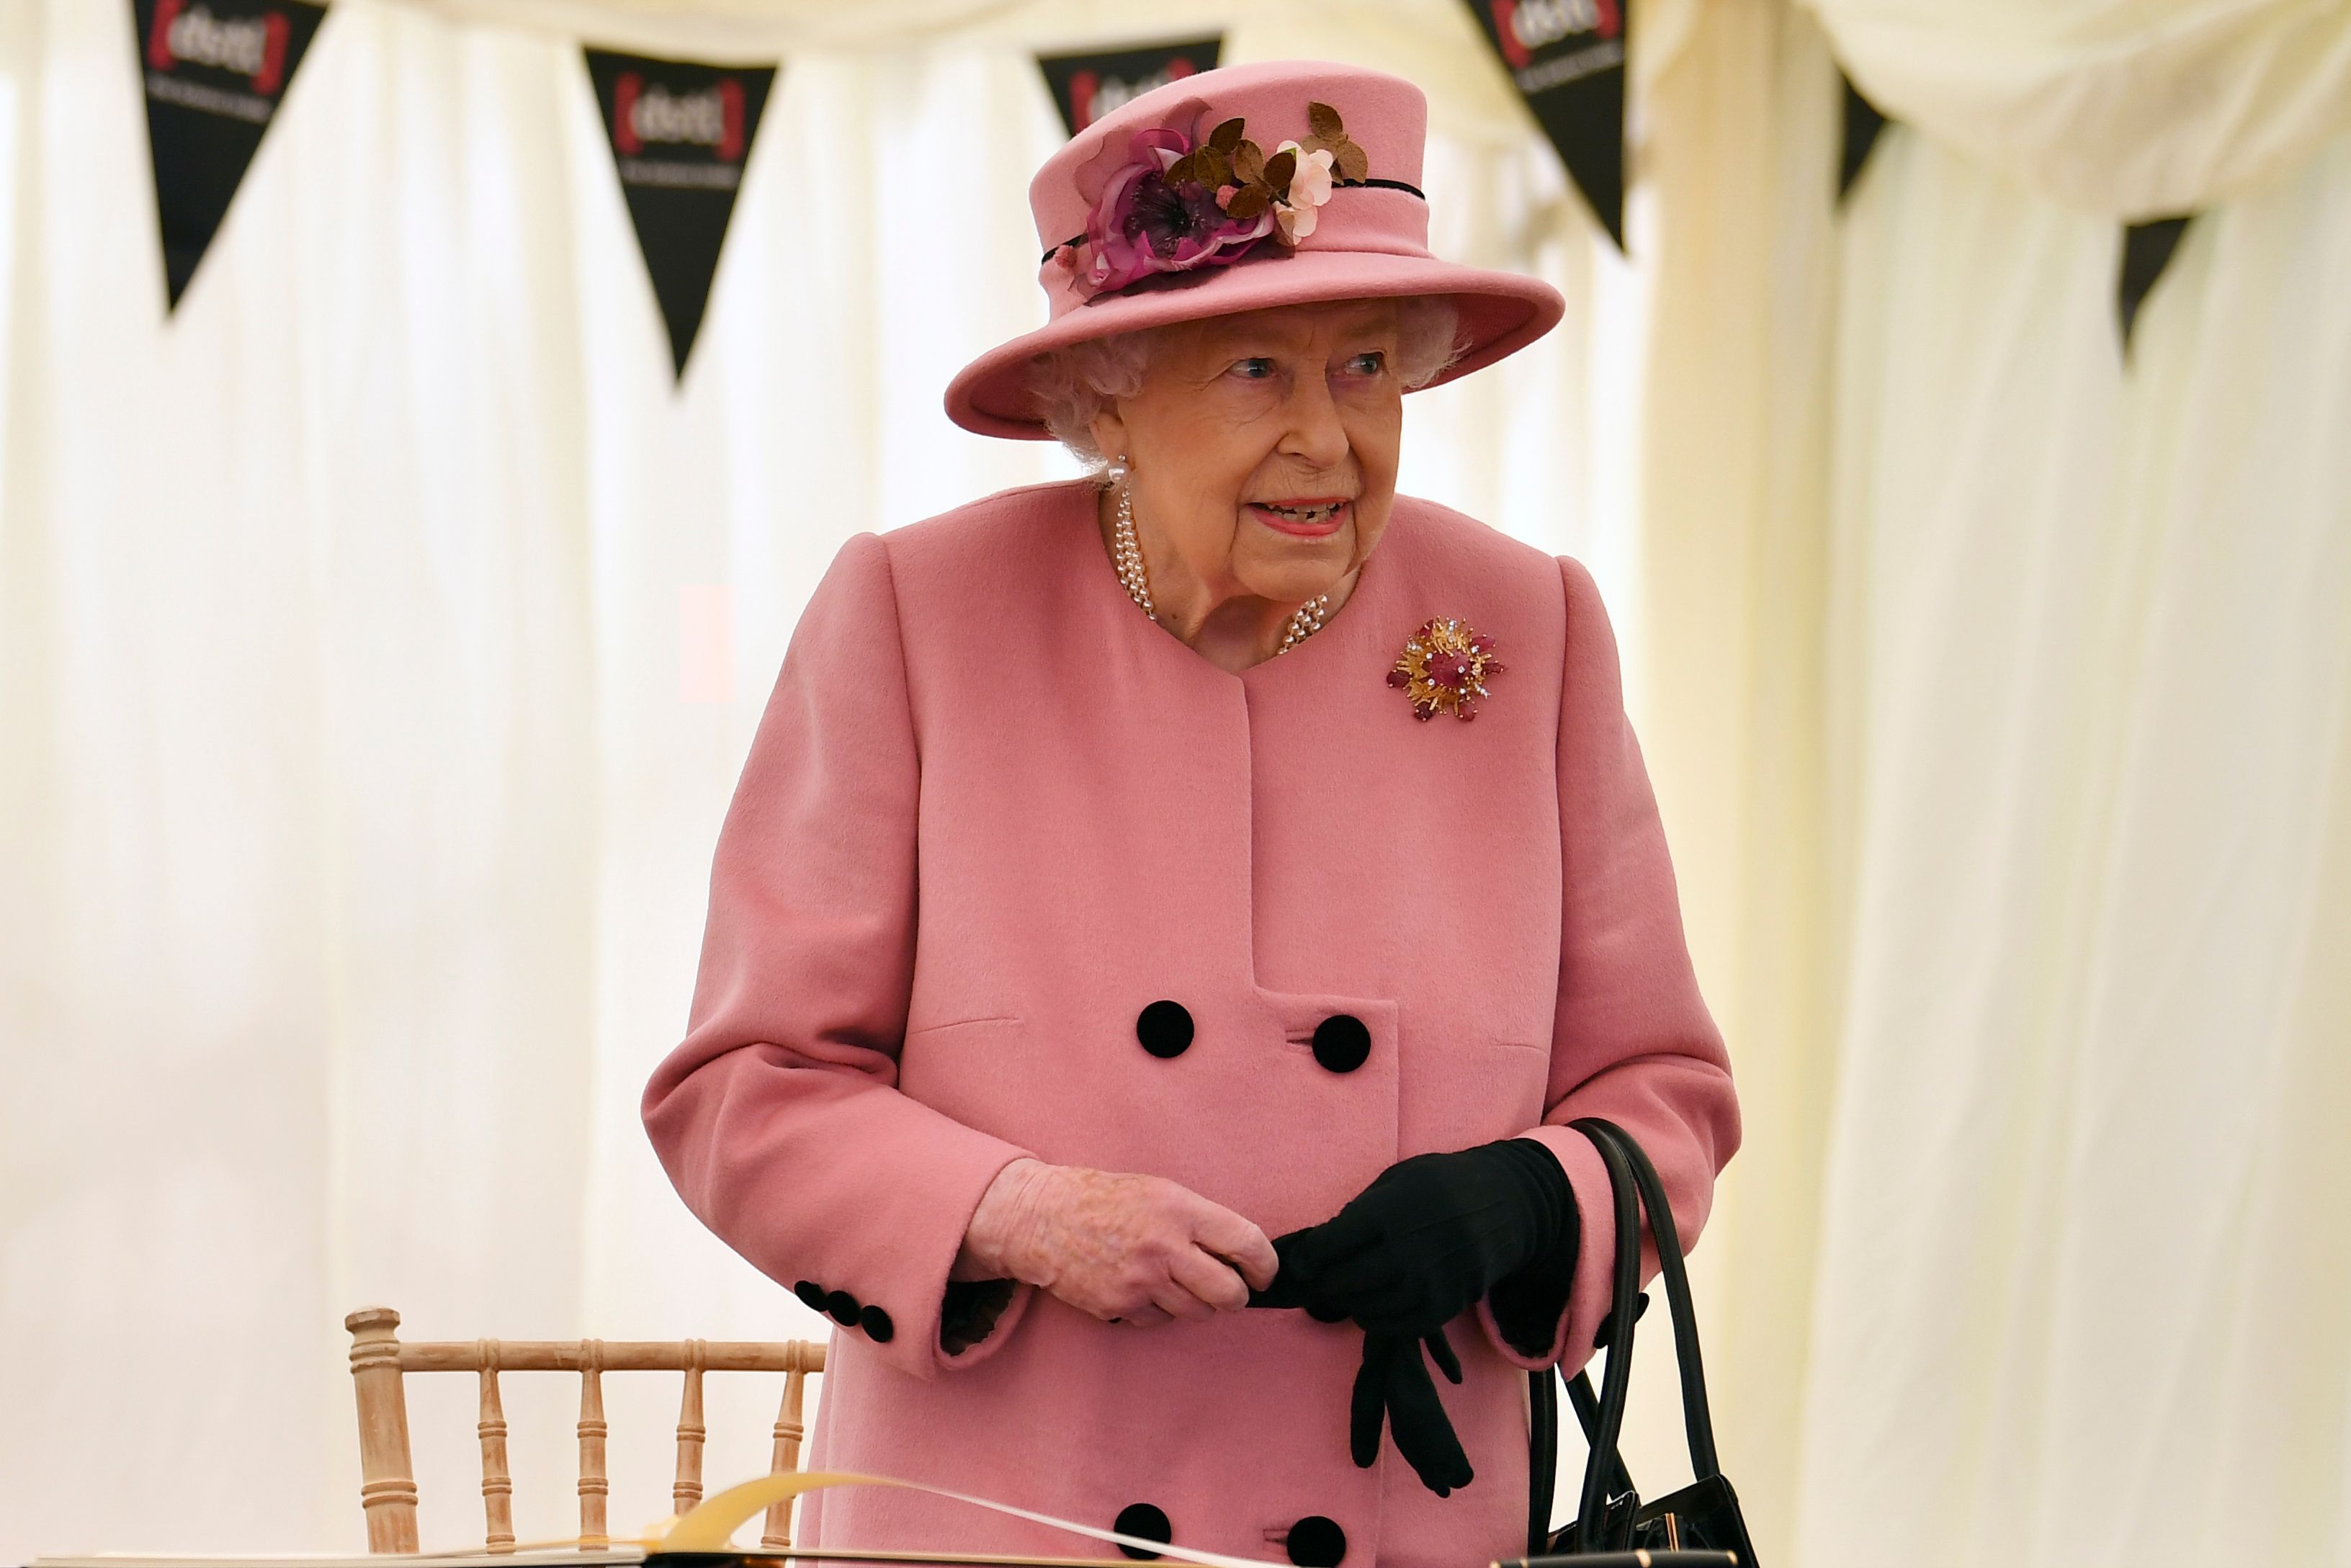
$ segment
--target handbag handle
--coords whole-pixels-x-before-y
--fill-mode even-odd
[[[1530,1494],[1526,1555],[1531,1558],[1548,1553],[1551,1544],[1551,1515],[1556,1484],[1558,1416],[1555,1382],[1549,1368],[1528,1374],[1530,1438]]]
[[[1687,1439],[1695,1479],[1703,1479],[1720,1473],[1692,1295],[1687,1275],[1685,1258],[1669,1202],[1652,1162],[1629,1132],[1604,1119],[1591,1118],[1590,1126],[1618,1144],[1637,1188],[1656,1249],[1672,1323],[1683,1400]]]
[[[1604,1479],[1617,1452],[1626,1399],[1636,1313],[1634,1302],[1639,1291],[1640,1197],[1621,1145],[1599,1129],[1614,1130],[1593,1118],[1573,1124],[1593,1142],[1609,1173],[1616,1234],[1611,1300],[1604,1346],[1607,1354],[1597,1421],[1583,1483],[1573,1548],[1577,1553],[1592,1551],[1599,1544],[1591,1538],[1599,1526],[1605,1499]]]
[[[1604,1118],[1583,1118],[1572,1124],[1592,1141],[1609,1173],[1617,1227],[1612,1301],[1603,1344],[1608,1354],[1601,1396],[1593,1401],[1588,1378],[1579,1372],[1569,1389],[1590,1447],[1573,1544],[1576,1552],[1589,1551],[1611,1487],[1625,1492],[1631,1484],[1618,1450],[1628,1385],[1637,1297],[1642,1211],[1646,1210],[1672,1320],[1693,1474],[1699,1479],[1720,1474],[1686,1265],[1671,1208],[1654,1166],[1631,1134]],[[1531,1399],[1538,1432],[1550,1439],[1538,1445],[1530,1478],[1538,1490],[1531,1511],[1531,1536],[1548,1531],[1550,1486],[1556,1466],[1556,1405],[1551,1368],[1537,1375],[1544,1390]]]
[[[1580,1370],[1573,1377],[1566,1379],[1570,1402],[1588,1448],[1597,1434],[1599,1410],[1598,1396],[1586,1372]],[[1612,1455],[1613,1463],[1605,1483],[1609,1495],[1614,1496],[1635,1490],[1634,1483],[1619,1455]],[[1552,1381],[1547,1375],[1544,1380],[1548,1385]]]
[[[1541,1558],[1552,1550],[1551,1514],[1556,1485],[1558,1451],[1558,1385],[1553,1366],[1529,1373],[1531,1446],[1530,1479],[1529,1558]],[[1598,1397],[1587,1374],[1581,1370],[1567,1381],[1568,1395],[1588,1448],[1593,1445],[1598,1427]],[[1635,1490],[1620,1456],[1611,1451],[1609,1469],[1603,1481],[1608,1496],[1620,1497]]]

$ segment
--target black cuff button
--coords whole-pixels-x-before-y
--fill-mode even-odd
[[[1603,1317],[1594,1337],[1593,1349],[1598,1352],[1606,1348],[1613,1322],[1613,1312]],[[1633,1313],[1634,1321],[1637,1322],[1649,1306],[1649,1299],[1645,1291],[1635,1297]]]
[[[1298,1520],[1290,1529],[1286,1549],[1290,1562],[1299,1568],[1338,1568],[1346,1552],[1346,1538],[1343,1531],[1336,1521],[1325,1516],[1311,1515]]]
[[[821,1286],[809,1280],[800,1280],[793,1288],[795,1295],[805,1304],[813,1310],[820,1312],[827,1310],[828,1294]]]
[[[1120,1534],[1172,1543],[1172,1525],[1164,1511],[1146,1501],[1129,1505],[1121,1511],[1113,1521],[1113,1530]],[[1161,1553],[1123,1544],[1118,1549],[1128,1558],[1155,1562]]]
[[[1335,1073],[1348,1073],[1362,1066],[1371,1053],[1371,1035],[1366,1026],[1355,1016],[1342,1013],[1329,1017],[1317,1026],[1312,1038],[1312,1053],[1320,1065]]]
[[[825,1311],[838,1322],[844,1326],[856,1326],[862,1306],[854,1296],[844,1291],[835,1291],[826,1298]]]
[[[858,1315],[859,1325],[869,1338],[877,1343],[887,1343],[894,1337],[894,1322],[884,1309],[875,1305],[865,1305]]]
[[[1194,1042],[1195,1023],[1187,1009],[1176,1001],[1161,999],[1145,1006],[1136,1019],[1135,1030],[1137,1040],[1148,1054],[1168,1060],[1180,1055]]]

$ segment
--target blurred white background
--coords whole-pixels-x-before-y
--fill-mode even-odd
[[[1569,298],[1567,322],[1534,350],[1409,404],[1405,486],[1593,567],[1614,615],[1708,993],[1731,1040],[1750,1127],[1698,1259],[1726,1459],[1772,1565],[2351,1563],[2351,12],[2300,3],[1655,0],[1635,12],[1631,262],[1601,236],[1456,0],[1099,5],[700,0],[338,0],[188,296],[165,318],[129,5],[26,0],[0,11],[0,1558],[82,1549],[355,1550],[362,1541],[343,1312],[392,1303],[409,1337],[809,1337],[822,1323],[699,1229],[669,1191],[635,1121],[642,1081],[683,1030],[716,827],[798,608],[841,541],[1071,467],[1056,451],[955,431],[938,396],[970,355],[1041,319],[1024,187],[1061,134],[1031,51],[1224,30],[1228,62],[1311,54],[1402,70],[1430,92],[1436,248],[1546,276]],[[577,47],[581,37],[657,53],[781,59],[694,360],[678,388]],[[469,1379],[410,1379],[427,1547],[479,1539]],[[572,1382],[507,1378],[522,1536],[570,1530]],[[611,1377],[618,1531],[667,1513],[673,1379]],[[2200,211],[2123,356],[2112,308],[2121,219]],[[712,1480],[764,1469],[772,1385],[712,1379]],[[1899,122],[1840,212],[1834,53]],[[1663,1356],[1639,1385],[1635,1475],[1671,1484],[1678,1425]]]

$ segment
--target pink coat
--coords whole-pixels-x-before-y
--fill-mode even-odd
[[[1133,1503],[1163,1510],[1178,1544],[1281,1562],[1293,1523],[1319,1515],[1343,1532],[1345,1567],[1479,1564],[1523,1542],[1527,1464],[1520,1367],[1483,1308],[1450,1330],[1467,1381],[1440,1388],[1478,1479],[1441,1500],[1389,1447],[1368,1471],[1349,1458],[1346,1419],[1361,1333],[1286,1310],[1147,1329],[1102,1323],[1024,1286],[990,1336],[955,1357],[937,1345],[941,1294],[971,1212],[999,1168],[1017,1156],[1171,1177],[1278,1234],[1324,1219],[1398,1158],[1524,1134],[1545,1142],[1568,1171],[1583,1219],[1583,1257],[1556,1347],[1582,1362],[1606,1305],[1613,1233],[1605,1170],[1570,1121],[1601,1113],[1632,1129],[1660,1167],[1684,1238],[1695,1237],[1740,1132],[1725,1051],[1693,981],[1659,817],[1623,706],[1614,637],[1589,575],[1437,506],[1404,497],[1352,601],[1310,642],[1235,677],[1149,623],[1119,586],[1096,532],[1092,487],[1065,483],[1011,492],[842,549],[798,625],[721,835],[690,1032],[647,1087],[644,1121],[691,1209],[756,1266],[851,1323],[835,1333],[809,1463],[928,1481],[1107,1528]],[[820,1545],[1101,1553],[1085,1539],[907,1491],[859,1488],[813,1499],[802,1530]],[[1494,635],[1506,667],[1474,721],[1419,720],[1384,677],[1412,632],[1442,614]],[[1368,1028],[1369,1057],[1327,1066],[1311,1049],[1318,1025],[1343,1014]],[[1189,1015],[1188,1045],[1137,1023],[1163,999]]]

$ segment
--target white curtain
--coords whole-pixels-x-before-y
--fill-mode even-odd
[[[1928,0],[1806,0],[1806,12],[1733,1],[1654,11],[1644,170],[1657,210],[1639,533],[1643,722],[1707,993],[1734,1040],[1749,1132],[1698,1259],[1724,1451],[1768,1563],[2351,1563],[2350,1166],[2337,1132],[2351,1106],[2351,488],[2345,55],[2351,9],[2246,0],[2108,0],[1953,6]],[[2127,363],[2114,315],[2121,219],[2206,208],[2142,314]],[[1897,118],[1847,210],[1834,209],[1838,101],[1831,52]]]
[[[1708,990],[1736,1040],[1750,1134],[1698,1262],[1716,1290],[1709,1346],[1727,1448],[1768,1562],[2022,1564],[2349,1562],[2351,1171],[2337,1132],[2351,1103],[2351,990],[2339,960],[2351,917],[2351,468],[2341,433],[2351,428],[2351,155],[2340,95],[2267,92],[2264,83],[2331,80],[2351,16],[2338,7],[2179,3],[1953,7],[1907,0],[1808,0],[1827,37],[1773,6],[1714,5],[1655,86],[1651,169],[1661,218],[1641,533],[1649,744]],[[2206,208],[2144,311],[2126,362],[2114,315],[2121,218]],[[1897,118],[1846,211],[1835,213],[1830,47]],[[2183,37],[2214,46],[2183,76]]]
[[[1829,29],[1844,64],[1883,110],[1978,156],[2015,180],[2077,208],[2136,220],[2179,214],[2253,191],[2303,162],[2336,131],[2351,128],[2351,12],[2337,0],[1803,0]]]
[[[1894,137],[1847,216],[1834,410],[1834,696],[1848,956],[1802,1444],[1795,1553],[1811,1568],[1879,1563],[1891,1541],[1909,1563],[2351,1563],[2351,1153],[2341,1135],[2351,1096],[2351,137],[2337,139],[2288,176],[2199,217],[2144,314],[2126,365],[2111,313],[2119,239],[2113,221],[2053,206],[1925,138]]]
[[[117,0],[49,0],[0,13],[0,1556],[96,1547],[229,1551],[353,1548],[361,1541],[344,1312],[389,1302],[411,1338],[820,1336],[824,1325],[702,1233],[671,1195],[636,1125],[638,1088],[683,1027],[717,821],[800,601],[841,540],[1071,468],[1051,448],[965,436],[938,410],[946,378],[974,352],[1041,318],[1024,187],[1061,130],[1021,38],[982,29],[792,55],[760,129],[695,357],[678,389],[573,37],[422,6],[338,0],[175,319],[165,319],[130,8]],[[1437,122],[1428,177],[1439,249],[1549,276],[1572,300],[1564,329],[1502,370],[1413,400],[1405,484],[1587,559],[1629,608],[1641,282],[1608,252],[1457,10],[1260,5],[1235,23],[1228,58],[1301,52],[1416,62]],[[469,1380],[409,1380],[427,1546],[479,1540]],[[521,1534],[560,1537],[572,1524],[569,1379],[507,1378]],[[615,1528],[666,1514],[673,1379],[611,1378]],[[763,1469],[773,1386],[714,1377],[708,1475],[721,1481]]]

